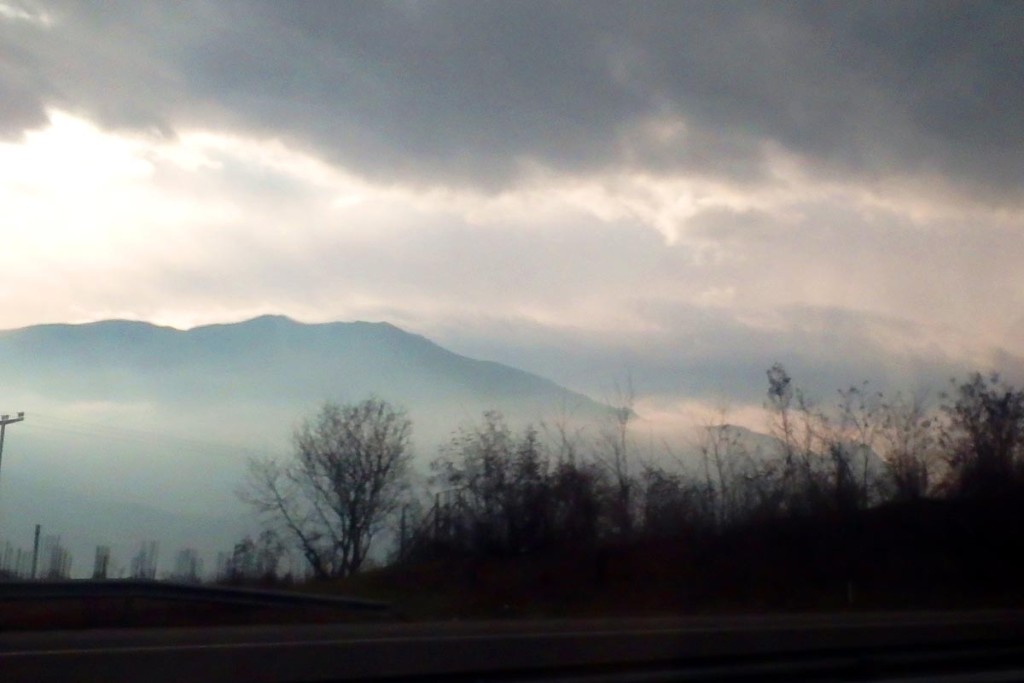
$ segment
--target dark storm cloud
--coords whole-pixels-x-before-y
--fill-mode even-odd
[[[190,125],[239,127],[311,148],[362,173],[392,180],[502,186],[532,160],[557,170],[586,173],[607,168],[678,170],[749,179],[763,172],[763,142],[777,142],[823,171],[867,177],[927,173],[998,195],[1019,196],[1024,167],[1018,144],[1024,137],[1024,10],[1019,3],[566,3],[560,2],[194,3],[45,5],[55,19],[50,27],[0,20],[5,65],[0,71],[4,131],[37,124],[46,105],[82,112],[109,125],[172,130]],[[686,123],[680,131],[657,128],[679,117]]]

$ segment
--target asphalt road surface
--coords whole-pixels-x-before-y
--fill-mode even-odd
[[[763,616],[630,620],[463,622],[409,624],[281,625],[209,628],[0,633],[0,681],[191,681],[344,681],[374,679],[423,680],[583,681],[742,680],[901,680],[996,681],[1024,680],[1024,612],[997,612]]]

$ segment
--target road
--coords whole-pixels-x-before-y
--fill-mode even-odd
[[[700,680],[710,672],[727,680],[763,680],[768,673],[789,680],[799,675],[838,671],[861,680],[931,672],[928,680],[942,680],[934,674],[954,670],[974,676],[984,668],[1003,673],[954,680],[1024,680],[1024,612],[999,612],[762,616],[629,620],[471,622],[254,626],[250,627],[0,633],[0,679],[5,683],[20,681],[248,681],[261,682],[357,680],[388,678],[430,680],[478,680],[499,672],[507,680]]]

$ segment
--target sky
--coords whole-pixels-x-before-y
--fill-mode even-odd
[[[646,412],[661,415],[761,404],[769,365],[782,361],[801,384],[820,395],[866,379],[881,389],[914,391],[977,368],[1024,379],[1024,5],[1013,2],[379,2],[0,2],[0,328],[125,317],[183,328],[276,313],[302,321],[383,320],[426,336],[455,351],[528,369],[600,399],[629,376]]]

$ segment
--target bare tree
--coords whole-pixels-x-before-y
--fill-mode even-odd
[[[1008,493],[1023,479],[1021,475],[1024,468],[1024,392],[1002,382],[996,373],[986,377],[976,372],[966,381],[956,386],[952,394],[946,396],[942,407],[946,418],[941,434],[941,442],[949,458],[950,472],[949,486],[955,493],[971,496],[985,496]]]
[[[541,420],[540,428],[551,448],[555,457],[555,462],[559,464],[565,463],[575,465],[580,456],[580,443],[582,442],[585,426],[577,424],[572,413],[565,402],[563,402],[558,413],[550,420]]]
[[[597,543],[600,533],[603,502],[606,498],[607,482],[605,472],[597,464],[578,462],[562,462],[557,464],[551,474],[552,514],[553,534],[560,546],[590,547]]]
[[[727,526],[746,516],[771,507],[771,493],[774,488],[773,481],[778,470],[777,463],[761,459],[755,461],[742,439],[740,430],[727,422],[727,412],[723,409],[715,419],[707,421],[698,427],[695,445],[699,458],[699,474],[703,481],[702,487],[705,511],[709,523],[716,528]]]
[[[768,406],[771,417],[770,429],[779,444],[780,474],[779,483],[783,508],[792,512],[813,512],[820,509],[847,511],[867,507],[875,498],[879,487],[874,448],[880,431],[879,406],[880,396],[867,391],[866,384],[839,391],[839,403],[832,408],[819,406],[796,387],[781,364],[776,364],[767,372],[769,381]]]
[[[891,494],[896,500],[914,500],[928,495],[932,489],[939,464],[935,424],[929,415],[926,400],[922,394],[907,399],[897,393],[892,399],[882,399],[880,406],[881,425],[878,442],[887,468]]]
[[[643,525],[643,532],[649,535],[665,537],[674,536],[700,526],[707,520],[702,519],[701,500],[705,494],[699,481],[691,478],[680,472],[671,472],[653,463],[647,463],[644,468],[642,479],[644,485],[642,493]]]
[[[279,569],[288,552],[284,543],[273,529],[264,529],[255,540],[248,535],[235,545],[230,555],[226,557],[224,565],[218,569],[218,579],[231,582],[251,581],[276,582],[279,578]]]
[[[315,575],[320,578],[346,576],[358,571],[365,561],[374,538],[401,504],[401,496],[407,484],[411,423],[404,412],[379,399],[371,398],[358,403],[340,405],[327,401],[313,419],[307,420],[294,432],[292,457],[283,463],[275,459],[255,460],[250,463],[250,479],[241,496],[293,540]]]
[[[550,457],[540,440],[536,430],[528,426],[516,435],[498,412],[488,410],[481,425],[459,430],[431,466],[434,473],[433,483],[445,491],[454,492],[457,510],[451,510],[454,526],[462,530],[461,539],[453,539],[457,545],[487,554],[516,554],[538,549],[548,541],[551,527]]]
[[[794,384],[791,377],[781,364],[776,363],[767,372],[769,384],[767,407],[769,411],[769,431],[778,443],[780,465],[778,471],[776,484],[778,505],[782,509],[790,512],[799,511],[818,504],[825,494],[822,490],[822,460],[814,448],[824,426],[816,423],[815,409],[812,403]]]
[[[881,437],[884,425],[882,417],[883,411],[882,394],[868,390],[868,384],[865,380],[860,386],[852,386],[839,392],[838,414],[834,428],[825,434],[825,449],[831,456],[830,488],[835,506],[839,509],[864,508],[879,499],[882,486],[882,478],[875,448]]]
[[[631,461],[630,426],[636,415],[634,410],[635,394],[631,378],[627,377],[625,386],[616,385],[616,395],[613,404],[612,419],[602,432],[603,452],[600,461],[607,469],[614,489],[611,504],[611,519],[616,532],[622,536],[628,536],[632,534],[634,523],[634,500],[633,491],[635,483]]]

